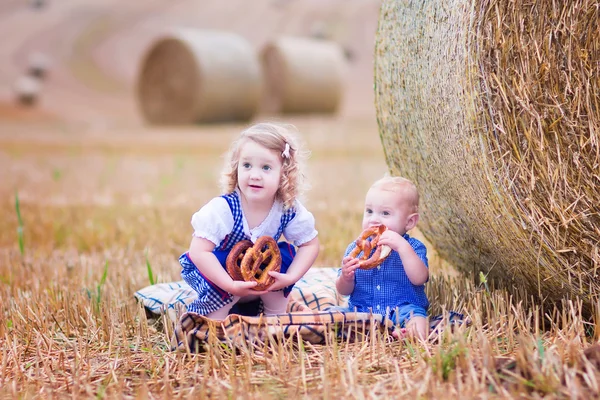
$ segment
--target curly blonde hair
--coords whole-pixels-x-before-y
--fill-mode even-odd
[[[238,171],[240,152],[244,143],[250,140],[281,155],[282,159],[282,174],[278,189],[275,197],[280,200],[286,210],[292,207],[295,201],[305,188],[305,176],[303,172],[304,162],[310,153],[301,149],[298,132],[293,125],[270,123],[258,123],[241,132],[240,136],[232,144],[226,156],[225,164],[221,176],[221,189],[223,193],[232,193],[238,185]],[[289,157],[283,157],[282,153],[286,150],[286,144],[289,144]]]

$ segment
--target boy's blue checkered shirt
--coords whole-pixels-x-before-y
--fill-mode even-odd
[[[396,251],[392,251],[385,261],[379,266],[370,270],[356,269],[355,274],[355,287],[349,298],[348,309],[355,309],[360,312],[372,312],[378,314],[386,314],[386,308],[390,312],[402,304],[412,304],[428,309],[429,304],[423,285],[416,286],[411,283],[405,271],[399,255]],[[428,268],[427,249],[422,242],[405,234],[404,237]],[[345,257],[356,247],[355,241],[348,246]]]

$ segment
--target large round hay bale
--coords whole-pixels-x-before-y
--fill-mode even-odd
[[[250,119],[257,111],[260,101],[262,85],[262,79],[258,57],[252,46],[244,38],[232,33],[206,31],[190,29],[176,29],[159,37],[150,47],[142,61],[137,84],[137,96],[143,116],[147,122],[155,124],[183,124],[245,120]]]
[[[417,183],[422,194],[422,217],[420,226],[442,255],[463,271],[482,272],[511,288],[518,288],[552,302],[575,295],[581,298],[589,311],[593,295],[600,289],[600,259],[598,245],[600,238],[600,63],[600,12],[596,1],[578,0],[559,2],[545,0],[536,2],[444,0],[432,0],[415,2],[383,0],[375,49],[376,108],[381,138],[391,172],[406,176]]]
[[[35,104],[38,100],[41,88],[41,85],[39,79],[29,76],[20,76],[15,82],[13,88],[15,99],[19,104],[27,106],[31,106]]]
[[[268,112],[275,113],[332,113],[336,111],[341,102],[344,86],[344,66],[345,62],[343,49],[336,43],[324,40],[292,37],[280,37],[266,44],[261,53],[265,85],[265,90],[263,102],[263,109]]]

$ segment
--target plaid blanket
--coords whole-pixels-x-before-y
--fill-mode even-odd
[[[324,310],[332,306],[347,305],[347,296],[339,296],[335,288],[335,281],[339,268],[312,268],[295,285],[289,297],[288,312],[296,312],[310,310]],[[186,282],[182,281],[156,284],[141,289],[134,293],[135,298],[152,314],[161,315],[166,313],[171,321],[177,322],[181,315],[186,312],[188,304],[195,300],[196,292],[188,286]]]
[[[212,340],[228,343],[234,347],[244,347],[249,344],[258,345],[266,343],[272,338],[280,338],[299,337],[308,342],[315,344],[324,344],[333,339],[341,339],[351,341],[362,340],[372,333],[376,332],[380,334],[391,333],[393,326],[390,320],[378,314],[330,312],[292,312],[276,316],[266,317],[250,317],[232,314],[222,321],[215,321],[194,313],[185,313],[176,327],[172,343],[173,350],[197,352],[202,350],[203,346]]]
[[[216,321],[200,315],[186,311],[186,306],[195,299],[196,293],[183,281],[151,285],[138,291],[134,295],[150,313],[161,315],[166,314],[175,325],[175,332],[172,343],[173,350],[190,351],[199,351],[205,343],[213,339],[236,346],[243,346],[249,343],[263,343],[269,338],[298,336],[311,343],[319,344],[326,343],[329,337],[354,341],[376,332],[381,334],[390,333],[394,328],[392,321],[379,314],[331,311],[326,311],[333,306],[346,306],[348,297],[338,295],[335,286],[338,268],[312,268],[296,284],[291,293],[287,313],[282,315],[267,317],[263,316],[253,317],[232,314],[222,321]],[[450,313],[449,318],[450,323],[462,322],[462,314]],[[432,329],[438,328],[443,317],[439,316],[430,319]]]

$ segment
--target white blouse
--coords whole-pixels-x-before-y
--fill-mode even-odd
[[[233,231],[234,219],[227,201],[222,197],[215,197],[192,216],[191,223],[194,229],[194,236],[206,239],[218,246],[225,237]],[[296,199],[294,206],[296,214],[283,231],[285,238],[295,246],[300,246],[315,238],[318,234],[316,229],[314,216]],[[277,234],[283,212],[283,202],[276,200],[266,218],[257,226],[250,230],[242,208],[243,229],[245,234],[254,242],[261,236],[273,236]]]

